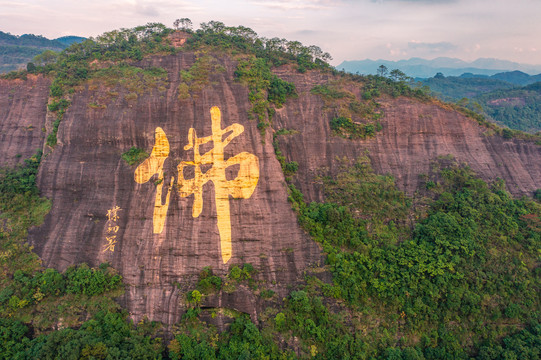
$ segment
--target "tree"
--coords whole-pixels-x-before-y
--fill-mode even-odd
[[[35,56],[32,60],[33,63],[39,65],[44,65],[42,66],[49,64],[56,62],[56,61],[58,57],[58,53],[54,51],[50,50],[45,50],[44,52],[40,54]]]
[[[444,79],[445,77],[443,73],[439,72],[433,77],[436,79]]]
[[[390,72],[390,76],[392,80],[397,81],[404,81],[408,79],[408,77],[405,73],[398,69],[394,69]]]
[[[188,18],[179,18],[181,19],[176,19],[173,24],[176,30],[191,30],[193,26],[192,21]]]
[[[388,68],[384,65],[383,64],[379,66],[377,71],[377,75],[383,77],[387,76],[388,70]]]

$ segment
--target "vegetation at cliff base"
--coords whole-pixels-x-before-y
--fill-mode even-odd
[[[329,203],[304,203],[301,193],[292,186],[290,198],[298,212],[300,224],[324,247],[335,287],[327,290],[345,300],[360,314],[378,316],[386,331],[400,333],[400,346],[414,346],[421,350],[426,358],[439,358],[445,354],[454,358],[465,358],[478,353],[483,346],[498,346],[502,336],[514,336],[515,331],[532,323],[528,335],[534,339],[527,352],[536,354],[540,309],[539,296],[538,250],[541,243],[540,205],[528,199],[515,200],[506,192],[501,181],[490,185],[476,178],[470,169],[455,164],[444,168],[435,163],[435,171],[427,178],[425,197],[411,201],[395,190],[392,179],[372,175],[367,163],[359,163],[335,177],[322,179]],[[418,220],[413,224],[409,221],[412,217]],[[383,341],[382,333],[375,337]]]
[[[136,328],[127,319],[127,313],[113,300],[123,293],[121,276],[105,262],[97,268],[91,268],[84,264],[69,267],[63,274],[52,268],[42,269],[41,261],[26,242],[29,227],[40,225],[50,208],[50,201],[40,197],[35,183],[42,152],[38,153],[14,169],[0,169],[0,359],[75,358],[159,358],[163,349],[160,339],[155,336],[158,329],[153,323],[142,323]]]

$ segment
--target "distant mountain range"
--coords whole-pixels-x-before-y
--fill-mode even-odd
[[[19,36],[14,35],[0,31],[0,73],[3,73],[24,68],[29,61],[35,56],[46,50],[61,51],[70,45],[75,42],[82,42],[86,38],[75,36],[66,36],[51,40],[39,35],[27,34]]]
[[[520,71],[513,71],[500,73],[490,76],[467,73],[460,76],[445,76],[440,73],[433,77],[419,81],[430,88],[432,94],[446,101],[459,102],[476,111],[482,110],[482,112],[500,124],[511,128],[534,133],[541,130],[541,75],[529,75]],[[470,99],[465,103],[464,98]]]
[[[364,60],[344,61],[335,68],[353,73],[368,74],[376,74],[377,70],[380,65],[385,65],[389,70],[398,69],[410,76],[416,78],[427,78],[435,76],[438,72],[446,76],[459,76],[465,73],[490,76],[499,73],[513,71],[517,70],[527,74],[533,75],[541,73],[541,65],[529,65],[503,60],[488,58],[481,58],[471,62],[467,62],[456,58],[440,57],[435,59],[430,60],[419,58],[412,58],[408,60],[391,61],[387,60],[372,60],[368,59]]]

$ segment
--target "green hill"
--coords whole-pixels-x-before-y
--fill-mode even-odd
[[[0,31],[0,73],[4,73],[12,71],[26,68],[27,63],[31,61],[33,57],[42,53],[46,50],[50,50],[58,52],[64,49],[75,42],[80,42],[85,39],[81,37],[69,36],[63,37],[53,40],[48,39],[40,35],[26,34],[19,36],[14,35]]]
[[[472,101],[478,102],[486,113],[488,115],[497,122],[510,128],[533,133],[541,131],[541,81],[527,86],[503,90],[497,90],[487,93],[475,96]]]

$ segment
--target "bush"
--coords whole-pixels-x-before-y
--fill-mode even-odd
[[[512,139],[513,137],[514,132],[511,129],[505,128],[503,129],[502,130],[502,137],[505,139]]]
[[[298,170],[299,165],[298,164],[296,161],[291,161],[293,162],[289,162],[284,165],[283,170],[285,176],[290,176],[295,174]]]
[[[107,268],[103,269],[99,269],[89,268],[88,265],[84,263],[78,266],[72,266],[67,269],[65,275],[67,279],[66,292],[74,294],[82,294],[90,296],[98,295],[108,291],[116,289],[121,286],[121,275],[111,273]]]
[[[132,166],[138,164],[144,160],[144,159],[148,158],[149,154],[143,149],[135,147],[131,147],[130,149],[122,154],[121,157],[128,165]]]

